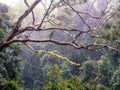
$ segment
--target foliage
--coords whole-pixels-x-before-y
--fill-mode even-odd
[[[119,31],[120,25],[119,23],[120,21],[119,17],[120,19],[120,13],[119,9],[115,11],[115,14],[113,18],[112,16],[112,19],[108,22],[104,24],[104,29],[101,33],[101,37],[106,40],[111,42],[108,42],[113,45],[116,44],[114,45],[118,44],[120,35],[120,29]],[[118,4],[117,8],[119,8],[119,6]],[[119,1],[118,3],[119,5]],[[112,20],[113,20],[113,21],[112,22]]]
[[[1,82],[2,83],[0,87],[1,90],[22,90],[22,89],[16,81],[13,80]]]
[[[103,85],[99,84],[98,84],[96,88],[96,90],[110,90],[108,88]]]
[[[48,81],[46,81],[46,82],[43,88],[45,89],[43,90],[55,90],[60,89],[59,86],[59,82],[61,81],[62,77],[62,72],[57,65],[54,65],[50,72],[48,72]],[[61,86],[61,88],[62,88],[62,87]]]
[[[0,29],[0,42],[5,36],[5,30],[1,28]]]
[[[70,77],[72,78],[66,79],[64,78],[63,80],[63,74],[61,70],[59,69],[58,65],[54,65],[52,69],[48,72],[48,78],[45,82],[43,88],[45,90],[84,90],[82,85],[81,84],[79,77],[75,76]]]
[[[84,90],[84,89],[83,85],[82,85],[79,77],[77,76],[73,76],[75,75],[71,76],[72,77],[68,80],[69,82],[67,83],[69,83],[68,87],[70,88],[68,89],[75,90]]]
[[[114,73],[111,80],[112,81],[112,85],[113,89],[118,90],[119,90],[120,86],[120,66]]]
[[[116,30],[112,29],[114,30],[109,31],[111,30],[104,30],[101,34],[102,38],[108,40],[112,41],[116,41],[119,40],[120,33],[119,29],[114,29]],[[107,26],[107,28],[108,28],[108,27]]]
[[[96,77],[97,71],[97,66],[95,61],[90,60],[89,62],[89,60],[85,62],[82,64],[82,67],[80,67],[80,75],[82,79],[83,84],[85,82],[92,82],[90,83],[94,82],[94,78]]]

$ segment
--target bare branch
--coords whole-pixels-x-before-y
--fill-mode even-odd
[[[5,43],[8,43],[6,42],[12,39],[15,35],[15,34],[19,29],[21,26],[23,20],[25,19],[28,14],[29,16],[29,14],[41,0],[36,0],[23,14],[22,16],[21,14],[21,16],[16,23],[15,27],[13,29],[8,35],[0,44],[0,51],[1,51],[7,46],[9,45]]]
[[[32,16],[33,20],[32,24],[35,25],[35,17],[33,9],[31,12],[32,12]],[[28,8],[30,7],[27,1],[28,0],[24,0],[25,3]]]
[[[79,13],[80,12],[78,12],[68,3],[63,0],[62,1],[66,4],[77,14],[87,27],[88,27],[89,31],[91,31],[91,28],[89,24],[88,26],[88,24]]]
[[[109,4],[106,0],[107,5],[103,11],[105,13],[101,14],[103,12],[102,11],[98,14],[100,15],[96,16],[95,16],[90,13],[86,11],[84,11],[76,10],[75,5],[78,5],[78,3],[74,3],[72,4],[64,0],[54,1],[56,0],[51,0],[49,4],[49,6],[46,6],[44,2],[41,1],[43,0],[35,0],[30,6],[27,1],[28,0],[24,0],[24,2],[28,8],[25,11],[18,19],[16,23],[14,28],[12,30],[0,44],[0,51],[1,51],[10,44],[12,43],[19,42],[34,42],[38,43],[49,42],[54,43],[60,45],[71,46],[75,48],[80,49],[82,48],[91,50],[94,47],[103,47],[107,48],[111,50],[114,50],[118,52],[120,51],[116,48],[108,45],[102,42],[96,43],[94,43],[94,41],[101,38],[99,31],[100,32],[103,30],[102,23],[104,23],[111,19],[111,18],[115,15],[110,13],[110,12],[112,8],[110,6],[108,9],[108,7],[111,2]],[[41,20],[40,22],[36,22],[39,24],[35,24],[36,21],[35,18],[36,17],[33,10],[40,1],[44,7],[45,11],[44,15],[40,18]],[[16,38],[16,37],[25,33],[28,33],[26,32],[31,32],[31,33],[34,37],[34,32],[39,32],[41,36],[42,33],[47,33],[45,34],[49,36],[45,36],[48,37],[44,39],[40,38],[36,39],[32,38],[31,40],[30,34],[28,38]],[[23,20],[31,13],[32,13],[32,24],[31,26],[27,25],[25,27],[21,27],[22,23],[23,25]],[[61,7],[63,9],[67,8],[66,7],[70,9],[71,10],[70,12],[71,14],[64,18],[64,17],[62,17],[63,19],[60,20],[56,17],[63,14],[62,13]],[[52,33],[54,30],[55,32],[54,36],[57,35],[56,32],[60,32],[60,34],[62,34],[60,38],[59,36],[58,38],[60,39],[50,38],[51,31]],[[75,26],[77,19],[76,21],[77,18],[80,19],[81,22],[82,20],[82,25],[80,28]],[[88,37],[91,39],[93,39],[88,43],[82,44],[82,39],[86,39],[84,38]],[[51,17],[54,12],[54,11],[58,11],[57,15],[55,17]],[[66,37],[65,38],[69,37],[69,40],[60,40],[62,41],[58,40],[63,38],[62,37]],[[93,8],[93,6],[96,1],[97,0],[94,0],[90,8]],[[87,21],[82,15],[89,17]],[[89,22],[92,18],[93,22]],[[72,17],[73,12],[74,14]],[[101,26],[102,28],[102,29],[100,28]],[[97,28],[98,30],[98,31],[96,30]],[[63,15],[64,16],[65,12]],[[77,17],[76,19],[76,15]],[[49,22],[49,26],[48,24]],[[75,21],[74,19],[75,18]]]
[[[48,14],[51,7],[54,0],[52,0],[45,14],[42,19],[41,23],[39,25],[38,29],[41,27],[44,21],[44,20]]]

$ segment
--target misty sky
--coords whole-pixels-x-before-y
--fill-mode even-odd
[[[0,0],[0,4],[1,3],[5,4],[9,6],[14,6],[21,1],[24,1],[22,0]],[[46,6],[47,5],[51,4],[50,3],[50,0],[47,0]],[[27,0],[31,2],[31,1],[35,1],[33,0]],[[54,0],[56,1],[58,0]]]
[[[14,6],[20,1],[18,0],[0,0],[0,2],[8,5],[13,5]]]

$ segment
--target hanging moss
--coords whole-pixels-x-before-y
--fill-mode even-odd
[[[55,57],[61,60],[63,60],[73,65],[77,65],[80,66],[80,64],[74,62],[68,59],[68,58],[58,54],[51,51],[41,50],[36,50],[26,43],[24,43],[28,48],[35,52],[39,54],[45,53]]]

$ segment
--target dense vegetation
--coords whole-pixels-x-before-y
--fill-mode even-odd
[[[21,82],[19,75],[20,77],[19,73],[20,75],[20,64],[21,60],[19,56],[19,55],[21,52],[19,45],[20,44],[14,44],[10,45],[8,49],[7,49],[2,52],[0,52],[0,89],[3,90],[21,90],[20,85],[19,86],[20,80]],[[9,8],[5,5],[4,4],[0,4],[0,41],[4,38],[8,31],[7,30],[12,27],[12,22],[11,24],[10,19],[7,14],[8,14],[8,12]]]
[[[33,52],[33,51],[26,48],[25,46],[18,43],[14,43],[10,45],[6,49],[5,47],[4,51],[0,52],[0,90],[120,90],[120,54],[118,51],[114,50],[106,49],[106,47],[101,48],[103,49],[96,48],[92,50],[80,49],[76,49],[69,46],[65,47],[66,46],[59,46],[51,43],[49,44],[37,44],[35,45],[31,42],[32,46],[38,49],[42,49],[51,50],[58,55],[65,56],[74,62],[81,64],[79,65],[72,65],[67,62],[64,61],[57,57],[55,57],[46,53],[41,53],[43,54]],[[115,14],[110,21],[106,23],[102,23],[102,32],[100,33],[101,37],[97,42],[97,40],[93,43],[101,42],[105,42],[111,46],[116,46],[119,51],[120,47],[119,39],[120,35],[120,17],[120,11],[119,7],[118,7]],[[5,36],[11,31],[8,30],[15,26],[11,22],[9,14],[9,7],[3,4],[0,4],[0,41],[2,41]],[[89,40],[85,39],[83,43],[86,42],[92,41],[91,37]],[[54,34],[54,30],[53,32],[51,34]],[[51,36],[50,38],[52,38],[52,35]]]

